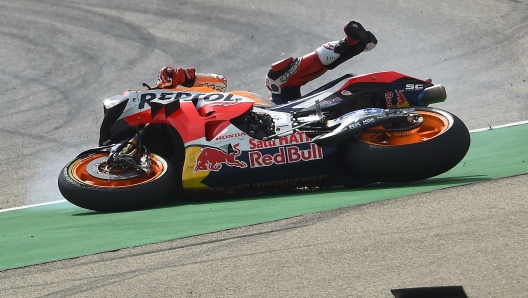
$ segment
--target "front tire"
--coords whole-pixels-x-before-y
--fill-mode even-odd
[[[374,182],[394,182],[398,183],[422,180],[442,174],[457,165],[465,157],[470,145],[470,134],[464,123],[456,116],[440,109],[423,107],[415,109],[424,119],[424,123],[418,128],[409,132],[389,133],[366,133],[344,145],[344,157],[347,167],[356,178]]]
[[[126,172],[121,175],[108,174],[93,168],[107,161],[109,152],[102,151],[79,156],[65,166],[58,177],[59,190],[65,199],[78,206],[87,209],[104,212],[128,211],[147,208],[167,199],[174,194],[176,183],[175,169],[171,163],[160,156],[153,154],[149,154],[152,161],[152,172],[146,173],[138,170]]]

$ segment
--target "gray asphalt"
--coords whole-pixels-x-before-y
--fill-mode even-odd
[[[0,205],[1,209],[62,199],[56,187],[56,177],[61,168],[80,151],[96,145],[102,113],[101,101],[126,89],[140,87],[142,82],[154,84],[158,69],[165,65],[196,67],[198,71],[221,73],[229,79],[229,90],[248,90],[265,95],[264,76],[271,63],[286,57],[304,55],[324,42],[343,38],[342,25],[349,20],[358,20],[378,37],[379,45],[371,52],[362,54],[305,87],[306,92],[342,74],[394,70],[421,78],[430,77],[447,87],[449,100],[436,106],[454,112],[472,129],[527,120],[528,102],[524,99],[528,93],[528,27],[526,23],[528,4],[522,1],[489,0],[461,1],[323,1],[141,1],[2,1],[0,7],[0,83],[2,87],[0,117]],[[0,272],[0,291],[8,297],[71,296],[270,297],[391,297],[390,288],[444,285],[463,285],[470,297],[524,297],[528,287],[528,263],[526,259],[527,211],[527,176],[520,176],[355,207],[326,212],[228,231],[13,270]]]

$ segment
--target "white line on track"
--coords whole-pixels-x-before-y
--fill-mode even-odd
[[[515,122],[511,123],[502,125],[495,126],[491,126],[484,128],[470,130],[470,133],[474,133],[479,132],[504,128],[528,124],[528,120],[526,121]],[[42,206],[67,202],[66,200],[56,200],[58,201],[54,201],[43,203],[30,205],[11,208],[5,209],[0,209],[0,213],[5,212],[24,209],[35,207]]]
[[[472,130],[470,130],[470,133],[492,130],[509,127],[517,126],[521,125],[528,124],[528,119],[527,121],[515,122],[507,124],[495,126],[489,126],[489,127]]]
[[[63,199],[64,200],[60,200],[48,202],[37,204],[30,205],[17,207],[5,209],[0,209],[0,213],[5,212],[24,209],[35,207],[48,205],[62,203],[67,201]]]

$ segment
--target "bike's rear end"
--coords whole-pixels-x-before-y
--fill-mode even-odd
[[[322,148],[339,146],[342,160],[349,175],[360,181],[369,182],[405,182],[421,180],[436,176],[449,170],[459,163],[468,151],[470,144],[470,137],[468,129],[458,117],[446,111],[427,106],[445,101],[447,97],[445,88],[441,85],[434,85],[431,79],[422,80],[395,72],[383,72],[354,77],[344,76],[306,95],[300,100],[287,104],[288,108],[292,108],[301,120],[304,115],[320,114],[324,119],[302,128],[313,133],[313,142]],[[284,106],[273,108],[282,111]]]

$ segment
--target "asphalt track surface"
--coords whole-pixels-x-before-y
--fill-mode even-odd
[[[306,54],[324,42],[341,38],[343,22],[354,18],[378,36],[379,44],[372,52],[360,55],[305,87],[306,91],[343,74],[393,70],[419,77],[431,77],[448,88],[448,101],[437,106],[455,113],[472,129],[527,120],[528,68],[528,27],[526,23],[528,4],[521,1],[278,1],[112,1],[0,1],[0,82],[2,86],[0,118],[0,170],[0,209],[61,199],[56,187],[56,177],[61,167],[79,152],[96,144],[102,112],[101,100],[130,88],[138,88],[142,82],[154,83],[159,68],[164,65],[195,66],[199,71],[220,73],[228,77],[230,90],[249,90],[265,95],[263,79],[270,63],[286,57]],[[305,297],[314,296],[391,297],[390,288],[444,285],[463,285],[470,297],[524,297],[528,289],[526,176],[518,176],[355,207],[346,208],[227,231],[30,267],[0,272],[4,295],[21,297],[44,296],[156,296],[223,297],[236,296]]]

